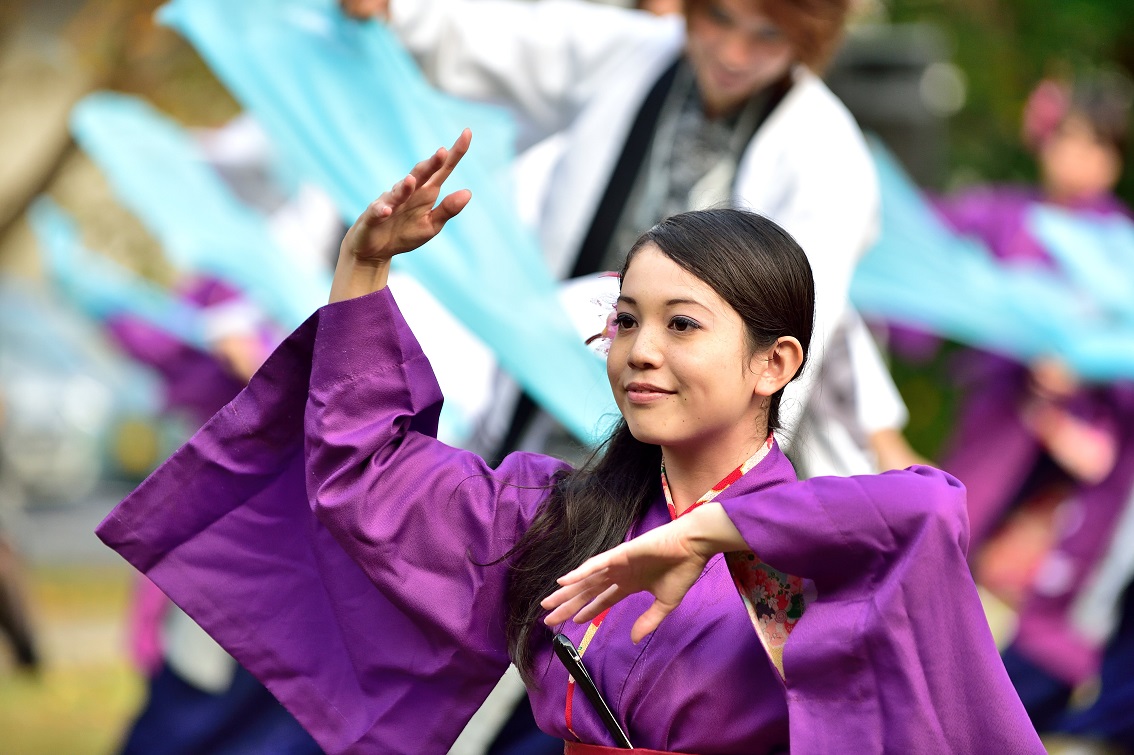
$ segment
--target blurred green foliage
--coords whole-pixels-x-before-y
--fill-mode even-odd
[[[1068,74],[1099,66],[1116,67],[1127,73],[1134,71],[1134,3],[1129,0],[885,0],[889,18],[895,22],[929,21],[943,30],[953,45],[953,61],[963,70],[969,84],[966,106],[950,121],[950,169],[944,188],[973,181],[1034,181],[1035,163],[1020,143],[1020,118],[1027,96],[1042,76]],[[1129,202],[1134,204],[1134,171],[1126,171],[1118,193]]]

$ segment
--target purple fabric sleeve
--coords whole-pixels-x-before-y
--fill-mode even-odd
[[[963,486],[949,475],[925,466],[904,471],[854,478],[818,478],[732,499],[721,504],[757,555],[775,568],[813,580],[818,594],[787,642],[784,659],[793,752],[967,752],[1040,753],[1044,751],[1001,664],[966,563],[967,529]]]
[[[405,614],[428,629],[434,641],[450,643],[493,670],[497,677],[507,667],[504,633],[507,563],[500,561],[528,527],[557,472],[567,469],[565,464],[545,456],[523,453],[509,455],[495,471],[477,454],[444,445],[433,437],[442,398],[429,363],[389,296],[375,298],[365,312],[350,307],[328,308],[320,318],[306,419],[307,486],[318,518],[363,568],[373,583]],[[399,337],[376,339],[373,333],[396,329]]]
[[[430,475],[429,466],[449,466],[454,452],[431,439],[441,398],[434,382],[418,371],[419,351],[387,292],[322,308],[277,348],[249,385],[104,520],[97,535],[146,575],[270,689],[328,752],[444,752],[496,681],[508,662],[500,639],[499,569],[459,565],[476,573],[481,583],[452,595],[443,571],[457,566],[451,555],[472,545],[473,554],[500,554],[488,531],[461,530],[471,519],[490,529],[488,503],[466,515],[456,510],[454,492],[435,487],[447,481]],[[512,481],[522,492],[508,499],[515,516],[531,507],[559,463],[539,457],[519,457],[487,479],[462,486],[472,498]],[[349,435],[351,444],[382,449],[381,458],[410,449],[424,455],[410,490],[376,479],[383,461],[359,464],[354,475],[332,469],[336,448]],[[314,467],[304,467],[304,424],[324,423],[332,440],[313,443]],[[309,485],[323,496],[330,530],[313,515],[305,490]],[[395,513],[381,514],[375,490],[391,496],[413,495],[419,504],[395,500]],[[370,532],[371,520],[390,525],[371,534],[399,541],[380,543],[346,535],[341,546],[335,535]],[[319,403],[330,396],[346,402],[332,419]],[[513,520],[497,530],[500,537],[515,537]],[[393,430],[375,418],[399,417]],[[345,509],[351,498],[359,523]],[[327,472],[327,481],[309,477]]]
[[[1003,189],[998,190],[991,187],[977,187],[948,196],[930,197],[931,204],[939,216],[955,231],[985,239],[996,236],[996,232],[1005,220],[1006,215],[1018,215],[1017,207],[1029,202],[1031,198],[1022,190],[1007,192]]]
[[[1036,190],[1015,186],[980,187],[948,197],[934,200],[933,205],[941,218],[960,235],[974,237],[985,245],[996,259],[1017,263],[1025,262],[1051,268],[1054,262],[1042,244],[1024,228],[1026,213],[1040,198]]]

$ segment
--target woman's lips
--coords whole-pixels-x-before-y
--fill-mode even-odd
[[[663,399],[674,392],[665,390],[659,387],[644,383],[632,383],[626,386],[626,394],[628,399],[633,403],[649,403]]]

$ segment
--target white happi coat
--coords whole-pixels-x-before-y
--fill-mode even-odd
[[[520,159],[518,195],[535,224],[550,268],[559,278],[569,274],[642,102],[663,72],[683,53],[685,20],[569,0],[543,0],[533,3],[498,0],[392,0],[389,23],[435,85],[457,96],[504,105],[517,116],[522,148],[535,147]],[[780,412],[786,439],[798,439],[792,454],[805,460],[808,474],[874,472],[862,438],[874,430],[905,425],[905,410],[872,340],[847,300],[853,269],[876,233],[879,214],[878,184],[863,138],[850,113],[814,74],[798,66],[790,91],[758,130],[741,156],[733,185],[733,205],[767,215],[793,235],[810,258],[816,285],[815,333],[806,373],[787,387]],[[848,419],[824,408],[823,373],[853,375],[852,406]],[[824,364],[828,350],[846,364]],[[846,339],[845,348],[829,349],[834,339]]]

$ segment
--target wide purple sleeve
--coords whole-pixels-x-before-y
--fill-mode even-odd
[[[499,677],[508,663],[504,634],[508,562],[503,559],[530,523],[564,463],[539,454],[511,453],[496,470],[474,453],[446,446],[434,437],[440,393],[428,361],[389,295],[359,300],[361,306],[328,308],[319,321],[306,419],[307,491],[319,520],[399,610],[429,633],[433,643],[457,649],[468,663],[484,665]],[[395,331],[399,337],[375,339],[374,333]],[[427,427],[418,426],[424,416],[430,419]]]
[[[952,196],[935,199],[931,203],[937,213],[951,229],[961,236],[976,239],[994,259],[1052,267],[1054,262],[1042,243],[1027,230],[1027,211],[1039,199],[1036,190],[1020,186],[989,186],[977,188]]]
[[[966,562],[967,526],[963,485],[946,473],[924,466],[907,470],[863,477],[811,479],[728,500],[721,504],[755,553],[772,567],[813,580],[817,594],[792,633],[783,651],[793,753],[866,752],[957,752],[1044,753],[999,657]]]
[[[514,538],[517,518],[539,498],[541,486],[559,465],[540,457],[516,457],[481,485],[482,489],[508,481],[527,491],[508,500],[514,513],[498,530],[493,522],[469,516],[488,530],[473,527],[444,502],[452,498],[425,469],[414,475],[416,498],[433,496],[436,506],[419,505],[400,529],[382,534],[407,543],[404,556],[397,543],[340,543],[349,502],[341,499],[329,530],[314,513],[305,490],[326,487],[313,477],[325,466],[310,414],[326,414],[325,399],[374,401],[338,408],[353,424],[341,429],[365,445],[362,435],[375,434],[406,448],[432,447],[431,462],[441,465],[448,453],[432,439],[441,398],[388,292],[322,308],[277,348],[249,385],[104,520],[98,536],[144,573],[266,685],[328,752],[444,752],[508,663],[499,631],[501,569],[436,557],[434,569],[462,568],[469,585],[461,595],[440,592],[403,563],[432,559],[416,544],[414,526],[427,527],[447,542]],[[354,482],[345,471],[331,476],[327,485],[353,499],[359,517],[381,508],[373,495],[398,488],[378,480],[386,467],[362,465]],[[388,596],[380,587],[390,585],[378,563],[407,581]],[[388,417],[397,417],[395,431],[380,425]],[[309,465],[305,446],[311,447],[314,461]],[[485,604],[469,605],[473,594]]]

